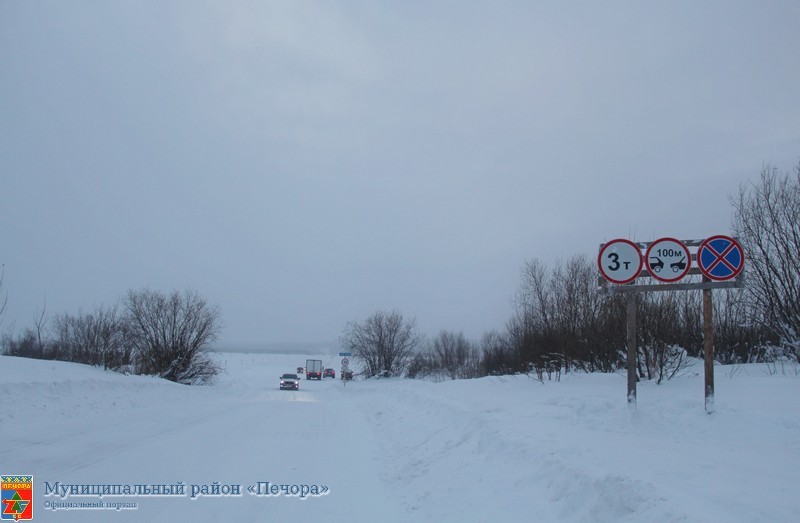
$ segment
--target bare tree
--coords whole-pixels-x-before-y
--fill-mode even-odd
[[[617,353],[619,346],[608,347],[603,345],[604,339],[598,336],[602,321],[607,320],[609,296],[601,292],[597,283],[597,265],[587,257],[582,255],[575,255],[563,265],[558,265],[553,272],[552,287],[556,305],[552,314],[555,318],[560,341],[560,350],[566,371],[570,364],[579,369],[591,372],[599,370],[609,372],[615,370],[618,360]]]
[[[478,377],[479,358],[477,349],[465,337],[462,332],[455,333],[447,331],[441,331],[439,335],[434,339],[430,350],[435,369],[446,374],[451,380]]]
[[[123,325],[116,306],[109,308],[98,308],[92,313],[86,313],[75,316],[66,313],[55,318],[54,323],[54,328],[56,335],[56,343],[62,356],[60,359],[97,366],[102,366],[106,369],[120,370],[130,364],[130,351],[125,345]]]
[[[24,332],[15,338],[8,334],[4,335],[2,342],[4,355],[39,359],[40,352],[37,341],[36,333],[28,327]]]
[[[46,325],[47,321],[46,308],[46,303],[41,310],[34,317],[34,326],[36,338],[36,345],[39,352],[37,359],[45,359],[46,357],[45,353],[47,344],[46,333]]]
[[[219,368],[205,353],[216,337],[220,328],[219,312],[195,293],[188,291],[182,294],[177,291],[168,296],[151,290],[129,291],[124,301],[126,311],[125,328],[126,342],[133,352],[137,373],[157,375],[169,380],[181,383],[206,383],[212,381]]]
[[[401,313],[394,311],[389,313],[378,311],[362,322],[355,321],[348,323],[340,339],[340,345],[365,364],[365,371],[368,376],[374,376],[386,371],[392,375],[402,375],[415,352],[421,342],[422,337],[416,330],[416,320],[405,321]]]
[[[753,307],[753,319],[773,331],[786,351],[800,361],[800,261],[800,162],[793,172],[780,176],[776,168],[769,165],[763,166],[759,183],[740,186],[739,195],[731,200],[734,206],[733,229],[741,240],[747,257],[746,270],[748,284],[746,290]]]
[[[3,337],[2,343],[4,351],[6,355],[38,359],[60,359],[57,346],[47,336],[47,330],[46,325],[47,321],[46,308],[44,307],[34,315],[34,327],[25,329],[22,333],[15,338],[10,334]]]
[[[432,356],[429,351],[418,351],[412,355],[406,368],[406,377],[413,379],[422,378],[429,376],[434,365],[433,366]]]
[[[515,315],[507,324],[507,332],[510,344],[518,355],[521,371],[527,372],[533,368],[540,369],[544,367],[552,352],[556,350],[556,322],[554,317],[555,301],[552,291],[551,277],[545,264],[536,258],[525,263],[522,272],[522,282],[516,296]]]
[[[5,268],[3,264],[0,268],[0,323],[2,323],[2,318],[6,308],[7,304],[7,294],[4,290],[4,274]]]
[[[624,305],[618,297],[601,293],[598,287],[596,265],[585,256],[573,256],[567,263],[558,263],[550,271],[538,260],[527,261],[522,272],[523,281],[517,295],[515,317],[508,324],[509,341],[518,351],[522,362],[539,373],[547,368],[575,368],[586,371],[613,372],[620,364],[619,351],[623,345]]]
[[[520,370],[520,363],[516,351],[513,350],[509,334],[502,335],[496,331],[490,331],[482,336],[480,344],[481,352],[481,375],[499,375],[512,374]]]

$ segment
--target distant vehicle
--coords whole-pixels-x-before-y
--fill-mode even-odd
[[[325,368],[323,372],[323,378],[328,378],[326,377],[335,378],[335,370],[332,368]]]
[[[280,384],[279,386],[280,390],[299,390],[300,377],[296,374],[286,373],[280,376]]]
[[[312,379],[322,380],[322,373],[323,369],[322,360],[314,360],[310,359],[306,361],[305,375],[307,380]]]
[[[341,374],[341,379],[344,380],[352,380],[354,375],[352,370],[343,370]]]
[[[296,371],[298,375],[299,374],[303,374],[304,372],[304,367],[297,367]]]

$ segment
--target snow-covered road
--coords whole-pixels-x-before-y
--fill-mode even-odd
[[[800,509],[795,491],[800,479],[800,378],[795,374],[771,375],[759,366],[730,369],[718,367],[717,412],[710,416],[703,411],[702,376],[689,375],[661,385],[640,383],[638,409],[629,409],[625,401],[625,376],[572,374],[544,384],[523,376],[443,382],[395,379],[357,381],[344,386],[340,380],[301,381],[301,391],[278,391],[278,376],[304,364],[306,355],[215,354],[227,370],[213,387],[187,387],[147,377],[125,376],[79,365],[0,357],[0,474],[33,475],[35,521],[274,521],[283,520],[460,522],[469,521],[615,521],[768,522],[794,521]],[[185,485],[181,495],[78,495],[83,485],[138,486]],[[136,509],[93,508],[53,509],[66,503],[136,503]],[[280,488],[310,489],[305,496],[287,496]],[[238,485],[241,495],[205,495],[229,492]],[[59,495],[74,485],[77,491]],[[334,367],[332,355],[324,364]]]

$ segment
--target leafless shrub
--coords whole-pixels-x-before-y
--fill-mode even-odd
[[[124,301],[126,312],[124,330],[125,342],[132,352],[137,373],[160,376],[171,381],[190,384],[200,384],[212,382],[219,368],[205,353],[216,337],[220,326],[219,312],[195,293],[186,291],[182,294],[176,291],[169,295],[147,290],[129,292]]]
[[[362,322],[355,321],[348,323],[340,339],[340,345],[347,351],[352,352],[354,356],[364,363],[366,376],[371,377],[387,371],[391,375],[398,376],[403,374],[421,343],[422,337],[416,330],[416,323],[413,319],[408,321],[404,320],[402,314],[396,311],[388,313],[382,311],[378,311]]]

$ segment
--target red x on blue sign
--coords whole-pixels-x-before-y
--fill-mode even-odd
[[[697,263],[702,274],[712,280],[728,280],[734,278],[742,271],[744,264],[744,252],[740,244],[734,239],[727,236],[719,235],[706,239],[700,246],[697,253]]]

